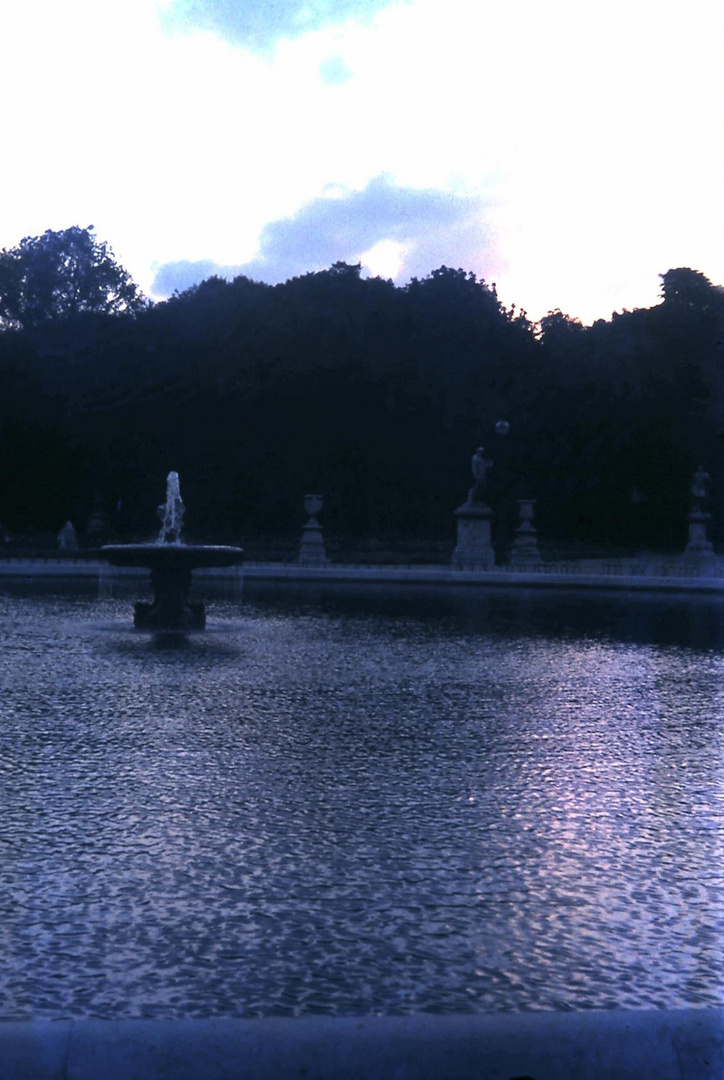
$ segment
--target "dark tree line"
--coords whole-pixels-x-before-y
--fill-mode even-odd
[[[442,267],[402,288],[380,278],[362,279],[359,267],[341,263],[273,287],[241,277],[229,283],[216,277],[156,305],[148,303],[92,230],[72,229],[24,240],[18,248],[0,253],[0,519],[11,533],[54,531],[69,517],[82,530],[98,495],[114,533],[124,538],[151,534],[167,471],[178,470],[187,507],[187,531],[192,537],[242,540],[299,536],[304,492],[324,493],[327,535],[385,540],[453,540],[453,510],[467,495],[471,451],[480,444],[494,461],[490,496],[498,511],[501,538],[514,527],[516,497],[535,495],[540,536],[551,544],[664,549],[684,546],[690,477],[701,463],[719,480],[724,422],[724,292],[696,271],[679,267],[662,275],[661,303],[584,326],[557,310],[536,323],[500,303],[494,287],[461,270]],[[510,435],[498,439],[493,426],[502,417],[511,423]]]

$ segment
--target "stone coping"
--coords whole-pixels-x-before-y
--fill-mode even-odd
[[[457,585],[598,588],[623,590],[684,591],[724,593],[724,560],[702,565],[673,558],[667,561],[634,565],[631,560],[584,560],[566,563],[543,562],[534,566],[500,567],[490,570],[460,570],[438,565],[392,565],[382,566],[335,564],[314,567],[290,563],[247,562],[234,568],[201,568],[193,572],[201,577],[237,580],[241,577],[253,580]],[[84,560],[55,560],[50,556],[43,560],[0,559],[0,578],[57,579],[96,579],[105,572],[112,581],[114,576],[147,578],[148,570],[134,567],[112,567],[100,561]]]
[[[485,571],[459,570],[436,566],[355,566],[335,564],[327,567],[302,567],[296,564],[245,563],[241,570],[243,577],[253,580],[378,583],[432,584],[453,585],[599,588],[625,590],[688,591],[724,593],[724,575],[705,574],[671,564],[663,567],[660,573],[650,572],[632,573],[621,570],[587,569],[578,565],[563,568],[553,564],[543,564],[534,568],[497,569]]]
[[[415,1015],[406,1017],[130,1020],[99,1020],[0,1022],[0,1075],[3,1080],[298,1080],[589,1080],[721,1080],[724,1075],[724,1008],[670,1010],[551,1012],[486,1015]]]

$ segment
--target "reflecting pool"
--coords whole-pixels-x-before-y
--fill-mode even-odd
[[[219,599],[210,606],[207,633],[160,639],[132,629],[129,600],[31,593],[0,583],[0,845],[0,1017],[245,1016],[665,1007],[724,1004],[724,603],[709,597],[650,598],[575,592],[246,586],[243,602]]]

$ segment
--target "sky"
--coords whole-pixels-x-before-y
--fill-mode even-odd
[[[472,271],[535,320],[556,307],[584,322],[658,302],[661,273],[685,265],[724,285],[724,4],[716,0],[431,0],[24,0],[2,4],[0,15],[0,88],[4,104],[0,249],[50,229],[92,225],[147,295],[160,299],[216,273],[275,283],[344,260],[401,285],[442,265]]]

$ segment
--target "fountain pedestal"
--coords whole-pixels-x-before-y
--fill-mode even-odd
[[[138,601],[134,606],[134,625],[138,628],[204,629],[205,625],[205,612],[204,605],[200,603],[190,603],[188,597],[192,581],[191,569],[171,567],[167,569],[157,568],[151,570],[150,581],[154,596],[153,603]]]
[[[205,625],[204,604],[189,602],[189,594],[193,569],[231,566],[243,562],[243,550],[235,547],[207,545],[188,545],[181,542],[181,530],[185,509],[180,493],[178,473],[170,472],[167,479],[166,502],[157,509],[163,526],[156,544],[105,545],[100,551],[112,566],[145,567],[151,571],[150,580],[154,598],[152,603],[139,601],[134,606],[134,624],[138,629],[169,630],[203,629]]]
[[[100,550],[111,565],[149,568],[153,599],[151,603],[138,601],[135,605],[134,624],[137,628],[164,630],[203,629],[205,625],[205,612],[203,604],[188,601],[193,569],[233,566],[243,562],[243,550],[235,547],[175,544],[106,545]]]

